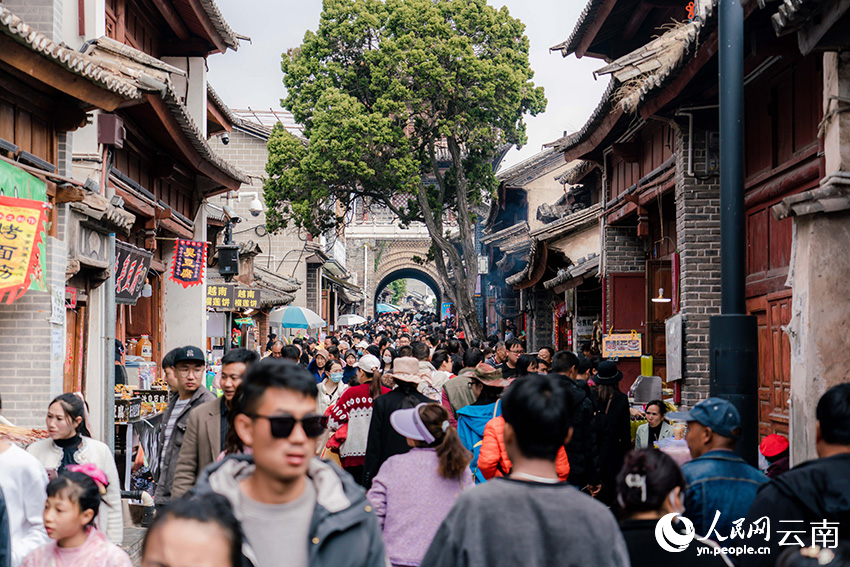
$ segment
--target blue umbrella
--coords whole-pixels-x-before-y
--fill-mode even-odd
[[[306,308],[291,306],[286,306],[271,313],[269,320],[270,324],[275,325],[279,324],[283,328],[312,329],[323,328],[328,324],[317,314],[311,310]]]
[[[382,303],[378,303],[376,306],[377,313],[395,313],[401,311],[397,308],[389,304]]]

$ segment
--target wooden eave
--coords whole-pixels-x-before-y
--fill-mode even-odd
[[[99,86],[90,80],[75,74],[53,62],[24,45],[4,34],[0,34],[0,60],[27,75],[75,99],[82,101],[89,108],[99,108],[106,111],[113,111],[128,99]]]
[[[166,103],[159,94],[146,94],[146,99],[170,137],[188,164],[199,173],[221,186],[217,189],[205,192],[205,196],[211,196],[231,190],[238,190],[242,182],[233,178],[206,159],[197,151],[169,109]]]
[[[231,132],[233,127],[232,123],[222,111],[215,102],[207,98],[207,124],[208,122],[207,132],[208,136],[223,131]]]

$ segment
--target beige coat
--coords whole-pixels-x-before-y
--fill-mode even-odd
[[[208,465],[216,461],[221,451],[221,398],[202,403],[189,414],[186,430],[175,471],[172,489],[172,498],[180,498],[193,487],[201,471]]]

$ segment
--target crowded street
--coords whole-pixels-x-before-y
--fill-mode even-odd
[[[0,0],[0,567],[850,567],[850,252],[850,2],[843,0],[573,0],[557,3],[510,0],[327,0],[298,3],[257,0]]]

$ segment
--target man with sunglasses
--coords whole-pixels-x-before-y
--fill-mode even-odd
[[[384,567],[385,555],[380,528],[364,492],[348,474],[314,457],[318,439],[325,429],[326,419],[316,412],[318,391],[315,380],[304,368],[287,360],[266,359],[251,367],[243,379],[241,405],[242,412],[233,419],[236,433],[253,454],[232,456],[204,470],[193,492],[200,497],[213,491],[229,499],[247,537],[242,552],[254,567],[276,567],[284,562],[290,567]]]
[[[155,472],[157,485],[154,498],[157,508],[161,508],[171,500],[173,482],[178,459],[191,410],[204,403],[215,399],[214,395],[202,385],[205,381],[206,363],[203,351],[199,347],[187,346],[176,349],[174,360],[174,373],[177,384],[177,392],[173,394],[162,416],[159,437],[160,457],[159,468]]]

